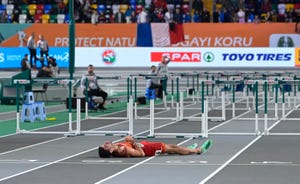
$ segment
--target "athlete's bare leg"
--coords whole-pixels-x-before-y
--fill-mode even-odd
[[[171,154],[189,155],[190,154],[200,154],[201,152],[201,148],[192,149],[176,145],[177,144],[166,144],[166,153]]]

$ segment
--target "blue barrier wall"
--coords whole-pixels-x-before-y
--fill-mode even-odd
[[[0,69],[15,68],[21,68],[21,61],[25,54],[29,54],[29,52],[27,48],[23,47],[15,47],[13,48],[0,48]],[[56,58],[57,63],[60,68],[67,68],[69,64],[69,51],[67,47],[50,47],[49,50],[49,55],[54,57],[55,58]],[[37,57],[40,57],[40,52],[38,48],[37,51]],[[37,61],[37,67],[41,66],[40,65],[39,61]]]

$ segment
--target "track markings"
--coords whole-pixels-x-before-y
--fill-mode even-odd
[[[251,164],[266,165],[280,165],[289,164],[293,164],[293,162],[289,162],[279,161],[253,161],[249,163]]]

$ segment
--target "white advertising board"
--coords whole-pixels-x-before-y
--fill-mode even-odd
[[[77,47],[75,51],[75,67],[84,67],[90,64],[92,64],[97,67],[144,67],[153,65],[157,65],[160,61],[163,55],[167,55],[172,60],[169,64],[170,67],[206,67],[210,68],[217,67],[228,67],[230,68],[235,67],[239,68],[248,67],[288,67],[295,68],[295,48],[183,48],[185,47],[177,48],[155,48],[151,47],[141,48],[123,48],[119,47],[109,48],[97,47],[91,48]]]

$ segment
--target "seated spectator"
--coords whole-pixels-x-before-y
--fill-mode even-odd
[[[258,15],[255,15],[253,22],[254,23],[258,24],[258,23],[262,22],[261,21]]]
[[[125,13],[125,18],[127,23],[131,23],[131,19],[130,21],[132,15],[132,11],[133,13],[134,11],[131,6],[128,6],[128,7]]]
[[[131,24],[132,23],[136,23],[137,21],[137,17],[135,11],[132,11],[130,19]]]
[[[223,20],[224,23],[228,22],[232,22],[232,17],[230,11],[229,11],[225,8],[223,9],[224,13],[224,22]]]
[[[30,65],[30,64],[28,60],[28,54],[25,54],[25,55],[22,60],[21,63],[21,71],[23,71],[27,70],[31,68]]]
[[[173,22],[175,23],[182,24],[183,22],[183,15],[180,9],[181,8],[177,8],[176,7],[175,12],[173,15]]]
[[[280,22],[285,22],[286,12],[286,4],[282,2],[277,4],[279,5],[277,6],[278,10],[278,17],[277,21]]]
[[[263,22],[272,22],[272,16],[271,11],[267,11],[266,15],[263,20],[265,21]]]
[[[213,12],[213,23],[216,23],[220,21],[220,11],[221,10],[217,9]]]
[[[204,8],[202,14],[203,23],[204,22],[210,22],[210,13],[207,8]]]
[[[154,22],[162,22],[166,21],[164,19],[164,14],[162,8],[155,8],[151,15],[151,21]]]
[[[101,103],[97,105],[100,110],[106,110],[105,106],[104,108],[105,101],[108,95],[99,85],[97,81],[97,77],[95,73],[94,74],[94,69],[93,65],[90,64],[88,67],[88,71],[87,74],[83,75],[81,81],[81,88],[83,92],[83,94],[88,96],[89,98],[98,97],[102,97]]]
[[[237,11],[238,22],[241,23],[245,23],[245,11],[244,13],[243,9],[240,8],[238,12]]]
[[[98,17],[98,23],[105,23],[106,19],[105,21],[105,17],[104,12],[100,12],[99,16]]]
[[[3,11],[0,15],[0,23],[7,23],[7,16],[6,11]]]
[[[144,7],[143,7],[141,12],[138,14],[137,21],[139,23],[145,23],[149,22],[148,17],[148,13]]]
[[[51,68],[52,73],[54,77],[58,76],[60,74],[60,70],[55,58],[50,56],[51,57],[47,57],[48,66]]]
[[[95,25],[96,24],[97,24],[99,19],[99,15],[97,11],[94,11],[91,18],[91,23]]]
[[[64,4],[64,0],[61,0],[58,4],[58,14],[66,14],[67,12],[67,6],[68,5]]]
[[[50,66],[45,66],[39,69],[36,77],[47,78],[53,77],[53,74],[51,70]]]
[[[249,23],[250,23],[254,22],[255,18],[255,13],[253,7],[250,12],[248,14],[248,19],[247,19]]]
[[[187,12],[183,14],[183,23],[187,23],[191,22],[191,17],[189,13],[190,12]]]
[[[112,15],[112,10],[110,9],[106,9],[105,13],[104,14],[105,19],[105,23],[112,23],[113,16]]]
[[[17,5],[14,5],[13,16],[12,22],[15,23],[19,23],[19,17],[21,10],[20,12],[20,8],[19,5],[15,4]]]
[[[204,6],[204,4],[202,0],[194,0],[192,3],[192,9],[194,9],[196,11],[201,12],[203,10]]]
[[[43,67],[39,69],[37,74],[36,77],[39,78],[49,78],[53,77],[53,74],[50,67],[48,66],[43,66]],[[47,89],[48,88],[48,84],[43,84],[43,89]]]
[[[114,15],[114,23],[125,23],[126,21],[125,16],[124,12],[123,14],[119,8],[118,12]]]
[[[174,18],[173,14],[174,16],[173,9],[172,8],[168,8],[168,10],[165,14],[164,16],[165,22],[169,23],[173,22],[173,16]]]
[[[193,17],[193,22],[197,22],[195,23],[199,22],[202,22],[202,17],[198,10],[195,10]]]

